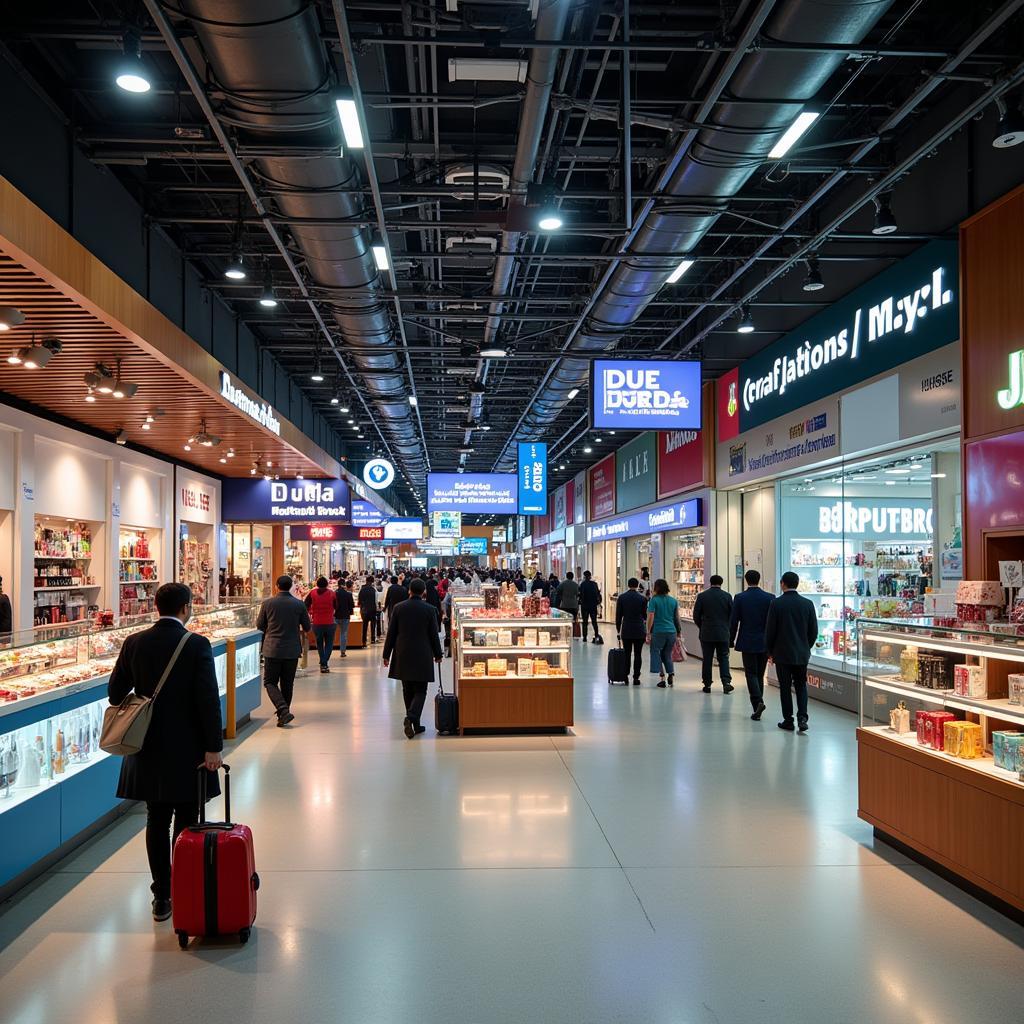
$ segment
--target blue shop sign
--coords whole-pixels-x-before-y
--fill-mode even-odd
[[[548,474],[547,443],[518,443],[518,513],[525,515],[544,515],[547,511],[547,478]]]
[[[385,515],[379,508],[370,502],[362,499],[353,499],[352,506],[351,524],[354,526],[365,527],[384,525]]]
[[[350,523],[352,513],[349,483],[340,479],[312,480],[270,481],[263,479],[229,479],[222,481],[223,521],[228,522],[297,522]]]
[[[702,365],[700,361],[649,360],[618,360],[594,360],[591,365],[591,420],[593,429],[612,429],[660,431],[701,428],[701,393]]]
[[[473,537],[469,538],[464,538],[459,541],[459,553],[465,555],[486,555],[488,551],[488,543],[486,538],[480,537]]]
[[[475,474],[429,473],[427,481],[428,500],[427,505],[428,511],[454,511],[472,514],[487,514],[512,515],[518,512],[516,474],[486,473]]]
[[[587,525],[586,530],[587,543],[677,529],[683,529],[703,525],[703,515],[702,498],[694,498],[684,501],[641,512]]]

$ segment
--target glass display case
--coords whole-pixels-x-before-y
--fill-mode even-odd
[[[1024,783],[1024,625],[1004,623],[939,626],[925,621],[864,619],[858,621],[862,729],[1019,787]]]

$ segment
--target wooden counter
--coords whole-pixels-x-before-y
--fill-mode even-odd
[[[568,728],[574,724],[573,681],[571,677],[507,677],[463,677],[457,681],[460,734],[466,729]]]

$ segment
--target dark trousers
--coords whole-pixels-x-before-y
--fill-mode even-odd
[[[290,710],[293,694],[298,659],[290,659],[270,658],[264,657],[264,687],[279,716]]]
[[[702,664],[702,685],[709,688],[712,684],[712,673],[714,661],[717,655],[720,676],[723,686],[731,685],[731,673],[729,663],[729,645],[727,641],[701,641],[703,659]]]
[[[594,635],[596,637],[600,636],[596,608],[584,608],[581,613],[582,617],[582,636],[585,641],[587,637],[588,624],[592,622]]]
[[[321,667],[326,669],[334,644],[334,637],[337,625],[333,622],[329,625],[314,625],[313,630],[316,640],[316,646]]]
[[[622,639],[622,645],[626,655],[627,666],[632,656],[633,669],[632,676],[634,681],[638,681],[641,675],[643,650],[645,645],[645,641],[642,637],[641,639]]]
[[[742,652],[742,659],[745,676],[752,708],[756,711],[757,707],[763,702],[764,682],[768,656],[766,652]]]
[[[428,686],[427,682],[410,681],[402,680],[402,686],[407,718],[417,727],[421,725],[421,717],[425,703]]]
[[[174,841],[184,829],[198,821],[198,804],[194,802],[178,805],[167,803],[147,803],[146,847],[152,879],[151,889],[155,898],[163,900],[170,899],[171,873],[171,853]]]
[[[807,665],[787,665],[775,663],[780,687],[780,699],[784,721],[792,723],[793,717],[792,690],[796,690],[797,706],[797,716],[798,722],[807,722],[808,715]]]
[[[364,612],[364,617],[362,625],[362,642],[364,647],[367,643],[367,635],[370,629],[372,641],[376,642],[378,635],[378,630],[376,612]]]

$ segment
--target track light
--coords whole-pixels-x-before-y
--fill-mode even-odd
[[[754,333],[755,327],[749,306],[744,303],[741,308],[741,314],[740,321],[737,328],[737,332],[741,334]]]
[[[126,431],[123,427],[118,427],[115,436],[115,443],[122,446],[125,445],[128,439],[128,435]]]
[[[999,113],[999,122],[992,144],[994,148],[1004,149],[1013,147],[1024,142],[1024,116],[1018,106],[1009,107],[1003,99],[999,98],[996,102]]]
[[[119,359],[116,364],[116,372],[113,383],[110,388],[110,391],[116,399],[133,398],[138,389],[138,385],[123,380],[121,374],[121,362]]]
[[[824,284],[817,258],[812,256],[807,262],[808,271],[802,286],[803,290],[807,292],[814,292],[824,289]]]
[[[62,345],[60,341],[54,338],[46,338],[38,345],[34,344],[22,350],[18,353],[25,368],[30,369],[37,369],[44,368],[55,355],[59,354],[62,349]]]
[[[695,261],[684,258],[668,277],[666,283],[671,284],[676,282],[693,266]]]
[[[12,306],[4,305],[0,305],[0,332],[4,332],[17,327],[24,323],[25,319],[25,315],[18,309]]]
[[[268,265],[265,273],[262,292],[259,301],[260,305],[266,308],[272,308],[276,307],[278,303],[274,291],[271,272]]]
[[[84,401],[91,404],[96,402],[96,397],[92,388],[90,386],[87,391]]]
[[[24,358],[24,353],[28,350],[24,348],[20,348],[13,351],[7,358],[7,362],[12,365],[21,365]]]
[[[116,84],[123,90],[131,93],[140,94],[148,92],[152,87],[141,57],[141,42],[138,32],[134,29],[127,29],[123,37],[123,58],[119,65],[115,79]]]
[[[770,151],[767,158],[774,160],[781,159],[804,134],[819,117],[819,112],[805,111],[799,115]]]
[[[224,269],[224,276],[231,280],[243,280],[248,276],[240,255],[236,254],[229,265]]]
[[[872,229],[872,235],[887,235],[895,232],[899,228],[891,207],[891,196],[888,192],[874,198],[875,211],[875,223]]]
[[[336,106],[346,144],[350,149],[364,149],[364,142],[356,103],[349,93],[336,98]]]

